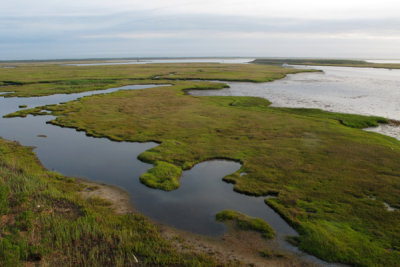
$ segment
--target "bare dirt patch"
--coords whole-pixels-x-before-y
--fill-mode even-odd
[[[128,193],[122,189],[116,186],[104,184],[100,184],[84,180],[79,180],[78,182],[86,186],[80,193],[84,199],[88,199],[94,197],[99,197],[111,203],[111,207],[116,214],[126,214],[135,212],[134,208],[130,201],[130,198]]]

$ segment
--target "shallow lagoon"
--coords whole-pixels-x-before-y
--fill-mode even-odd
[[[295,66],[299,68],[316,69],[323,71],[314,73],[302,73],[289,75],[283,79],[268,83],[228,83],[230,87],[221,90],[197,91],[190,91],[194,95],[217,95],[240,96],[254,96],[266,98],[272,102],[272,106],[279,107],[310,108],[316,108],[328,111],[379,116],[395,120],[400,120],[400,70],[396,70],[365,68],[335,67],[314,66]],[[386,125],[368,130],[379,132],[400,139],[400,128]]]

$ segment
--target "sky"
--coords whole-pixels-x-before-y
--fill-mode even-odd
[[[236,57],[304,57],[384,59],[400,59],[400,0],[338,0],[334,1],[312,0],[202,0],[111,0],[0,0],[0,60],[90,58],[153,57]]]

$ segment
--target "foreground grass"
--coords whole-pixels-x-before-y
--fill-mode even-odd
[[[7,92],[4,96],[9,97],[17,96],[22,97],[41,96],[64,93],[68,94],[94,90],[98,90],[136,84],[154,84],[165,83],[165,80],[190,79],[211,80],[265,82],[282,78],[287,74],[302,72],[307,70],[284,69],[276,66],[265,66],[250,64],[224,64],[212,63],[160,64],[128,65],[96,66],[64,66],[60,64],[36,64],[18,63],[16,68],[10,69],[2,68],[0,63],[0,91]]]
[[[223,180],[234,183],[235,191],[255,195],[279,194],[276,199],[266,199],[267,203],[275,209],[300,232],[300,236],[296,241],[300,248],[326,260],[362,266],[384,265],[395,266],[400,260],[400,213],[386,211],[383,201],[394,207],[400,207],[400,146],[398,140],[377,134],[363,131],[357,128],[386,121],[381,118],[308,110],[270,108],[267,100],[251,97],[197,97],[185,95],[184,91],[191,88],[213,88],[213,83],[176,81],[173,86],[143,90],[118,92],[106,95],[98,95],[56,106],[46,107],[58,118],[51,123],[84,130],[90,135],[109,138],[114,140],[143,141],[155,140],[162,144],[141,154],[140,159],[150,163],[166,162],[182,169],[190,168],[199,162],[215,158],[228,158],[240,161],[243,165],[239,171],[228,176]],[[159,172],[153,171],[150,176]],[[240,176],[245,171],[246,175]]]
[[[386,63],[371,63],[366,61],[360,60],[352,60],[330,59],[256,59],[251,63],[266,65],[280,65],[284,64],[299,65],[322,66],[335,66],[350,67],[373,68],[400,69],[400,64]]]
[[[268,223],[259,218],[250,217],[242,213],[231,210],[225,210],[216,214],[216,220],[220,222],[224,222],[233,221],[240,229],[245,230],[250,230],[260,232],[264,238],[268,239],[272,239],[275,235],[274,231]]]
[[[47,171],[42,167],[30,149],[13,142],[4,141],[0,139],[0,213],[1,218],[0,231],[0,266],[17,266],[39,264],[45,266],[131,266],[138,262],[142,265],[165,265],[212,266],[217,263],[205,256],[185,254],[175,251],[168,242],[161,238],[157,228],[141,215],[116,215],[109,209],[109,203],[99,198],[93,197],[85,201],[78,194],[83,188],[71,178],[67,178],[55,173]]]

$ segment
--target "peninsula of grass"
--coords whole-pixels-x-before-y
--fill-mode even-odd
[[[44,115],[48,115],[49,113],[43,109],[45,108],[49,108],[49,106],[45,107],[44,106],[40,106],[38,107],[34,107],[36,108],[18,110],[18,111],[8,114],[7,114],[2,117],[7,118],[20,117],[24,118],[28,116],[28,115],[37,116]]]
[[[329,66],[348,67],[371,68],[400,69],[400,64],[396,63],[373,63],[362,60],[355,60],[333,59],[287,59],[256,59],[250,63],[265,65],[279,66],[284,64],[297,65],[321,66]]]
[[[171,191],[177,189],[179,186],[179,179],[182,173],[182,169],[172,164],[165,162],[159,161],[154,162],[154,167],[142,175],[141,174],[140,181],[144,184],[153,188],[157,188],[166,191]]]
[[[278,108],[280,111],[284,111],[290,113],[304,116],[308,116],[316,118],[328,118],[333,119],[338,121],[342,124],[349,127],[361,129],[371,127],[376,127],[380,124],[378,123],[385,124],[389,123],[389,120],[385,118],[374,116],[367,116],[352,114],[347,114],[323,111],[319,109],[294,108],[293,108]]]
[[[250,217],[242,213],[231,210],[225,210],[216,214],[216,220],[220,222],[234,222],[237,227],[242,230],[248,230],[255,231],[261,233],[264,238],[268,239],[272,239],[275,235],[275,233],[271,226],[260,218],[256,218]]]
[[[137,214],[117,215],[110,208],[109,202],[97,197],[93,197],[86,200],[81,197],[79,193],[85,187],[73,179],[46,170],[40,165],[31,148],[22,147],[18,143],[0,140],[0,214],[1,218],[0,231],[0,266],[130,266],[137,265],[162,266],[166,265],[175,266],[213,266],[217,264],[214,260],[204,255],[190,254],[176,251],[170,243],[161,237],[157,227],[142,216]]]

